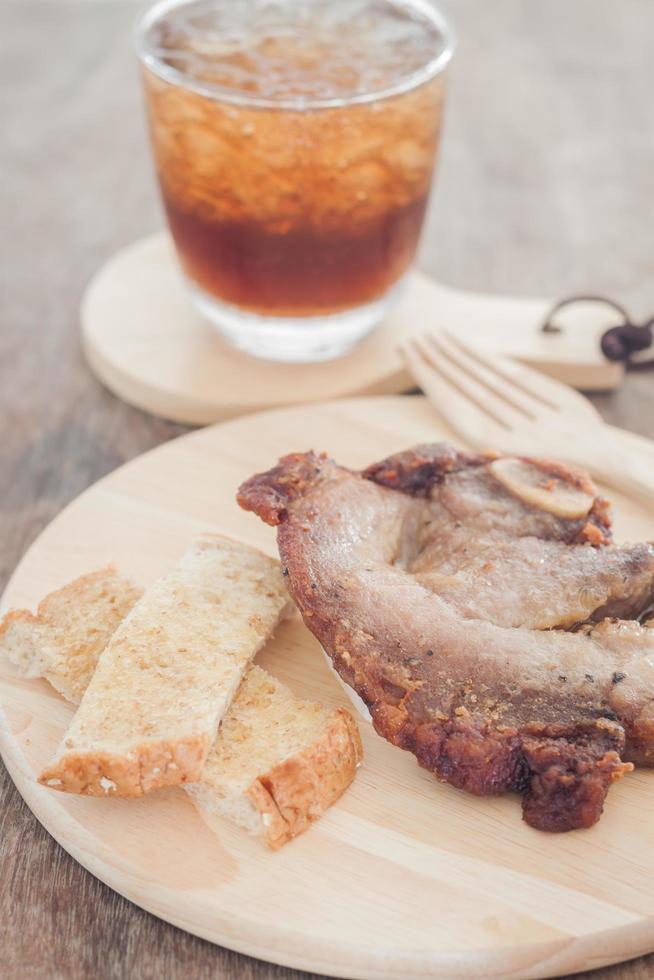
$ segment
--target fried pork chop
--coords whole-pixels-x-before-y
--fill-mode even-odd
[[[290,592],[307,625],[327,651],[341,677],[365,700],[378,734],[410,752],[438,778],[477,794],[522,793],[524,819],[536,829],[559,831],[591,826],[600,816],[609,785],[637,764],[654,766],[654,631],[636,620],[654,600],[654,546],[612,546],[609,508],[587,476],[553,462],[461,453],[441,444],[420,446],[356,473],[313,453],[286,455],[275,468],[251,478],[239,489],[239,504],[278,528],[278,545]]]

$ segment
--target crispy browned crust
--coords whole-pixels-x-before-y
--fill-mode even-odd
[[[320,739],[308,748],[273,767],[268,773],[257,778],[247,790],[246,795],[261,814],[266,842],[271,849],[276,850],[305,830],[338,799],[351,783],[363,756],[363,751],[358,727],[349,712],[339,708],[332,712]]]
[[[263,473],[254,475],[240,486],[236,499],[243,509],[254,512],[269,525],[277,526],[285,521],[288,506],[295,500],[304,496],[322,480],[334,463],[327,454],[295,453],[281,458],[278,465]],[[419,446],[396,454],[363,470],[361,476],[380,485],[417,497],[427,497],[434,485],[442,481],[447,474],[460,470],[484,466],[501,455],[491,450],[477,454],[458,452],[448,444],[438,443]],[[601,496],[587,472],[558,461],[541,458],[521,457],[525,461],[537,466],[546,474],[567,482],[593,497],[593,504],[588,514],[582,521],[570,522],[569,542],[587,542],[597,547],[612,541],[612,519],[609,502]]]
[[[208,739],[203,736],[193,736],[177,740],[155,741],[138,745],[121,755],[99,751],[91,753],[69,751],[44,769],[37,779],[42,784],[61,791],[96,797],[114,795],[126,797],[139,797],[155,789],[198,780],[210,747]]]
[[[363,477],[384,486],[415,496],[427,496],[434,485],[442,481],[446,475],[462,469],[486,465],[490,461],[498,458],[499,454],[491,450],[477,455],[458,451],[445,442],[434,444],[422,444],[405,451],[400,452],[367,467],[362,473]]]
[[[559,831],[592,826],[602,813],[603,803],[611,783],[632,770],[634,766],[621,760],[625,739],[621,726],[604,718],[590,724],[530,724],[518,729],[510,726],[498,727],[483,722],[460,707],[451,718],[414,724],[402,709],[393,717],[387,706],[372,707],[375,729],[399,747],[413,752],[421,765],[431,771],[440,779],[476,795],[493,795],[515,790],[523,795],[523,817],[528,824],[542,830]]]
[[[577,726],[573,729],[557,731],[554,726],[531,734],[523,731],[522,750],[529,769],[529,775],[523,799],[523,815],[526,822],[542,830],[558,832],[574,827],[585,828],[592,826],[602,813],[604,801],[610,785],[634,768],[630,762],[622,762],[620,755],[624,747],[624,739],[615,724],[599,718],[597,724],[585,732]]]
[[[379,484],[415,496],[428,496],[433,486],[443,480],[446,475],[460,470],[485,466],[493,460],[499,458],[500,454],[490,450],[477,454],[459,452],[447,444],[438,443],[418,446],[394,455],[365,469],[362,476]],[[612,522],[609,502],[598,494],[598,489],[586,471],[559,461],[544,458],[520,457],[523,461],[540,469],[544,475],[554,477],[593,497],[593,504],[586,518],[580,522],[571,522],[570,535],[567,540],[571,542],[588,542],[595,546],[609,543],[612,537],[611,526]],[[298,457],[284,457],[294,460]],[[283,485],[280,477],[280,490]]]
[[[252,477],[239,488],[237,499],[241,507],[246,510],[253,510],[267,523],[273,526],[282,523],[286,516],[288,503],[305,494],[308,488],[322,479],[323,464],[330,461],[326,454],[317,454],[311,452],[291,454],[280,459],[278,465],[270,470]]]
[[[563,724],[528,724],[520,727],[493,725],[459,706],[449,717],[432,718],[428,705],[402,686],[393,691],[387,678],[370,659],[355,672],[352,668],[352,658],[341,650],[334,655],[334,664],[339,673],[361,693],[369,704],[375,730],[394,744],[413,753],[420,765],[432,772],[440,780],[477,795],[495,795],[515,790],[523,795],[523,816],[526,822],[538,829],[556,831],[590,827],[598,820],[610,785],[633,769],[633,765],[620,759],[626,742],[622,726],[602,716],[591,723]]]
[[[375,637],[360,629],[349,611],[343,618],[334,613],[343,594],[341,583],[324,576],[318,585],[320,556],[313,550],[308,564],[303,556],[312,539],[314,520],[322,514],[323,528],[330,528],[330,514],[320,513],[321,483],[326,480],[364,479],[411,496],[428,497],[433,486],[456,470],[487,465],[497,454],[469,455],[440,444],[402,452],[355,474],[314,453],[288,455],[267,474],[258,474],[240,486],[238,502],[270,524],[279,526],[278,545],[292,595],[306,623],[327,650],[339,674],[368,704],[376,731],[395,744],[414,753],[419,762],[439,778],[476,794],[521,792],[525,821],[538,828],[557,831],[589,826],[599,819],[608,787],[633,767],[620,759],[625,749],[625,730],[611,711],[605,697],[596,692],[575,720],[573,705],[571,722],[552,723],[558,714],[556,697],[542,708],[542,722],[521,713],[519,690],[516,715],[508,704],[507,716],[521,718],[518,726],[493,720],[494,706],[485,717],[473,688],[467,710],[468,694],[453,688],[451,711],[442,712],[433,684],[447,682],[447,677],[436,680],[430,651],[403,648],[402,637]],[[536,460],[543,471],[594,495],[594,504],[585,519],[567,521],[561,538],[569,543],[608,544],[611,536],[609,507],[586,474],[550,460]]]

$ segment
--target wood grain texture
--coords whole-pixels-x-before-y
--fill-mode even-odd
[[[34,781],[59,742],[75,710],[42,681],[25,681],[4,661],[0,665],[0,749],[18,789],[49,832],[88,869],[137,904],[190,931],[265,959],[342,976],[381,980],[430,976],[454,980],[480,975],[499,980],[527,980],[609,962],[650,948],[654,923],[654,893],[648,889],[654,870],[650,814],[654,806],[654,774],[643,769],[611,790],[601,822],[589,831],[550,836],[533,830],[522,821],[516,796],[478,798],[437,783],[413,758],[376,736],[370,724],[360,724],[366,760],[353,785],[310,831],[276,854],[226,820],[214,819],[211,833],[178,787],[133,800],[84,798],[47,790]],[[399,397],[340,401],[251,415],[189,435],[123,466],[81,496],[49,525],[20,563],[2,599],[2,607],[34,606],[42,595],[87,570],[91,561],[104,565],[110,557],[129,578],[145,587],[171,567],[195,532],[225,533],[275,554],[275,532],[238,507],[233,491],[253,470],[306,443],[307,431],[318,446],[347,466],[359,468],[408,444],[452,436],[424,399]],[[326,667],[319,646],[297,616],[281,625],[258,660],[297,694],[330,705],[347,705],[347,696]],[[654,534],[651,509],[614,494],[616,540],[637,540]]]
[[[161,224],[146,147],[130,33],[137,5],[66,0],[3,2],[0,6],[0,83],[3,142],[0,199],[4,231],[0,270],[0,577],[3,583],[36,533],[77,493],[122,462],[184,430],[133,411],[106,393],[84,368],[78,347],[77,306],[86,282],[108,255]],[[422,269],[457,287],[534,295],[562,295],[590,287],[617,296],[642,316],[654,309],[654,258],[647,207],[654,194],[652,115],[654,6],[647,0],[554,0],[537,6],[517,0],[450,0],[459,36],[439,178],[421,253]],[[122,899],[78,866],[37,824],[4,772],[0,781],[0,963],[4,974],[23,978],[150,977],[244,980],[295,980],[304,975],[227,952],[164,924]],[[593,399],[611,422],[654,437],[654,393],[651,373],[632,374],[618,393]],[[596,980],[648,980],[654,972],[654,956],[588,974]]]
[[[413,387],[398,346],[426,330],[442,329],[485,350],[507,354],[576,388],[605,391],[620,385],[624,375],[624,365],[607,362],[600,350],[601,333],[616,322],[606,308],[596,305],[590,317],[577,309],[575,325],[563,332],[545,334],[539,329],[552,305],[552,300],[482,294],[446,287],[416,270],[409,276],[400,299],[380,326],[346,358],[313,364],[282,364],[249,357],[227,345],[189,303],[171,238],[165,232],[139,240],[116,254],[96,273],[83,297],[80,312],[85,359],[97,377],[113,392],[135,407],[181,423],[208,424],[254,411],[340,397],[405,393]]]

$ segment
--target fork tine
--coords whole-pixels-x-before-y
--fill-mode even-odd
[[[493,358],[486,359],[485,355],[477,354],[449,334],[429,334],[430,341],[442,355],[446,355],[466,373],[503,401],[520,413],[522,422],[536,420],[552,410],[550,406],[535,398],[521,386],[516,385],[512,379],[504,373]]]
[[[468,407],[468,401],[425,361],[415,341],[409,340],[400,346],[399,351],[412,378],[420,387],[434,408],[448,421],[455,414],[459,417]]]
[[[447,422],[454,432],[472,445],[479,445],[482,428],[479,423],[479,413],[476,407],[454,387],[425,360],[415,341],[409,341],[400,347],[400,353],[411,376],[420,386],[433,408]],[[494,438],[492,431],[487,439],[492,442]],[[507,431],[502,426],[500,431]],[[490,425],[496,425],[489,420]]]
[[[511,401],[504,398],[496,379],[494,387],[489,386],[484,379],[479,377],[479,372],[470,370],[460,357],[436,334],[424,334],[419,341],[424,356],[436,371],[440,373],[476,406],[480,415],[489,416],[502,425],[506,429],[512,429],[531,420],[520,407],[515,406]]]
[[[480,368],[491,371],[505,382],[506,396],[517,399],[525,398],[524,406],[529,408],[534,417],[542,413],[542,407],[559,412],[560,407],[547,391],[548,380],[540,374],[512,359],[494,352],[476,350],[467,342],[447,331],[442,331],[441,336],[444,337],[464,355],[473,360]]]
[[[423,338],[416,338],[401,347],[401,351],[410,372],[434,406],[453,428],[474,443],[495,438],[494,433],[506,432],[512,428],[513,417],[509,415],[507,407],[497,400],[497,405],[484,391],[483,396],[475,382],[466,377],[452,362],[436,357]]]

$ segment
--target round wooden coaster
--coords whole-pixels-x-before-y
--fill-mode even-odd
[[[583,318],[567,334],[542,334],[538,328],[550,304],[543,300],[480,295],[445,288],[420,272],[412,272],[401,300],[384,323],[351,354],[335,361],[317,364],[279,364],[250,357],[229,347],[191,305],[187,297],[169,235],[160,232],[123,249],[98,271],[86,290],[81,309],[83,344],[88,363],[99,379],[119,397],[141,409],[182,423],[205,424],[267,408],[356,395],[397,394],[414,386],[404,369],[396,346],[411,334],[444,328],[473,341],[481,349],[499,350],[517,357],[568,384],[588,389],[616,387],[621,377],[623,367],[604,361],[597,338],[607,324]]]

